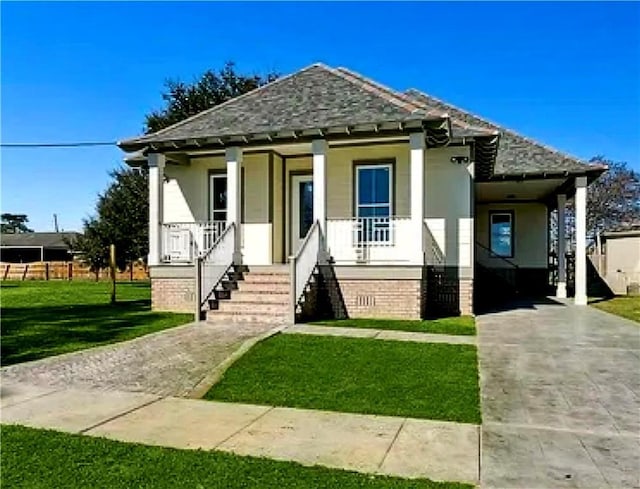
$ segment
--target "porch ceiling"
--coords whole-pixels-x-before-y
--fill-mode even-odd
[[[544,201],[564,184],[566,180],[564,177],[557,179],[524,180],[512,181],[486,182],[475,183],[476,202],[507,202],[530,201]]]

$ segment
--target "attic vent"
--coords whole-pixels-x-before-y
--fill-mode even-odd
[[[356,304],[357,306],[366,307],[371,307],[375,306],[375,296],[371,295],[358,295],[360,296],[356,296]]]

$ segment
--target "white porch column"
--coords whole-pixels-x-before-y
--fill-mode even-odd
[[[424,265],[424,249],[423,251],[424,239],[425,199],[425,160],[426,140],[424,132],[410,133],[410,207],[411,217],[412,239],[415,244],[415,255],[410,258],[412,263]]]
[[[322,232],[326,234],[326,197],[327,193],[326,176],[326,164],[327,145],[326,140],[322,139],[312,140],[313,170],[313,217],[314,221],[319,221]]]
[[[558,232],[557,241],[557,254],[558,278],[556,296],[558,298],[567,298],[566,279],[566,220],[565,216],[566,194],[557,194],[557,228]]]
[[[586,270],[586,207],[587,177],[576,177],[575,182],[576,191],[575,196],[575,228],[576,236],[575,259],[575,296],[574,301],[576,305],[587,305]]]
[[[152,266],[161,264],[163,259],[162,235],[163,213],[163,194],[165,158],[163,154],[152,153],[148,155],[149,177],[149,245],[148,265]]]
[[[241,246],[241,174],[242,158],[243,156],[241,147],[228,147],[225,152],[225,156],[227,168],[227,227],[234,223],[236,229],[235,236],[234,255],[233,260],[234,264],[238,265],[242,263]]]

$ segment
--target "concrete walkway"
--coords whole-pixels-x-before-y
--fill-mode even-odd
[[[274,329],[274,324],[212,324],[205,322],[198,322],[143,336],[132,340],[14,365],[0,369],[3,380],[19,383],[36,383],[59,388],[76,387],[141,392],[161,395],[188,396],[207,375],[247,341],[258,338]]]
[[[478,316],[480,372],[483,416],[481,478],[482,488],[640,488],[640,325],[588,307],[580,307],[548,300],[537,304],[523,303],[511,310]]]
[[[297,462],[308,465],[316,465],[404,477],[425,477],[433,479],[477,483],[479,478],[479,429],[476,425],[413,419],[204,401],[129,392],[45,387],[3,380],[0,399],[2,407],[2,422],[104,437],[122,441],[190,449],[215,449],[243,455],[250,455]]]
[[[282,333],[295,334],[303,334],[327,336],[340,336],[358,338],[370,338],[382,340],[407,341],[413,342],[436,343],[467,344],[476,344],[476,337],[468,335],[450,335],[400,331],[363,328],[338,327],[307,324],[295,324],[287,327]]]

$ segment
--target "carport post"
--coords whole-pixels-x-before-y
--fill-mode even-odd
[[[587,177],[576,177],[575,182],[576,191],[575,196],[575,225],[576,237],[575,260],[575,292],[574,303],[577,305],[587,305],[586,270],[586,209],[587,181]]]
[[[557,194],[557,228],[558,232],[557,241],[557,259],[558,273],[556,297],[559,298],[567,298],[566,279],[566,221],[565,217],[566,195],[564,194]]]

